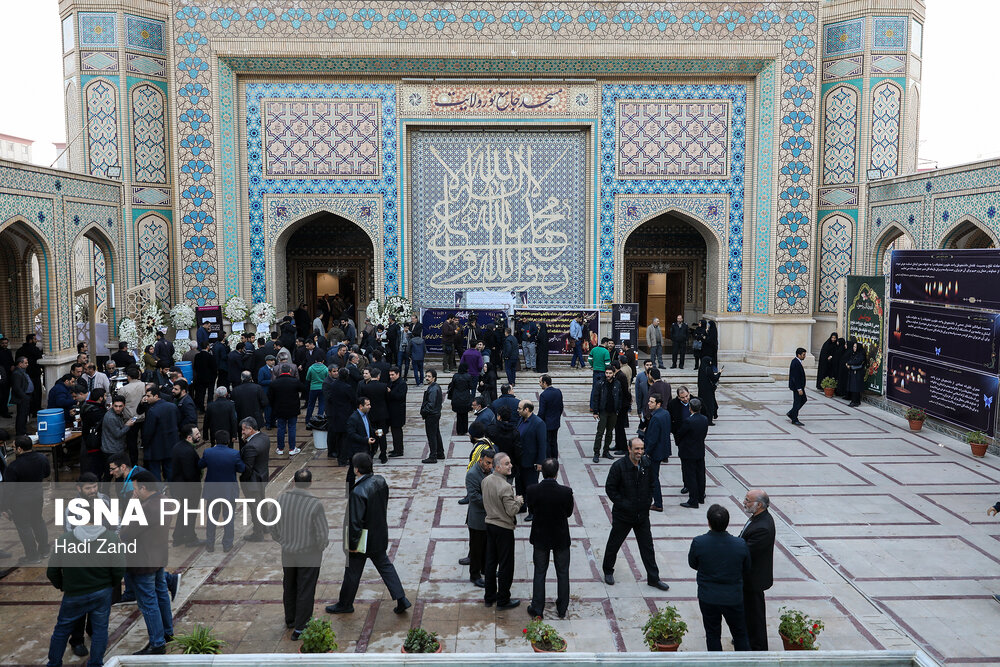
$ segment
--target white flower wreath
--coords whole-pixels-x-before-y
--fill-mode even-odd
[[[169,320],[174,329],[178,331],[191,329],[195,323],[195,311],[191,306],[185,303],[177,303],[169,312]]]
[[[245,300],[238,296],[233,296],[224,304],[223,311],[225,318],[231,322],[242,322],[246,321],[249,309]]]
[[[250,313],[250,321],[255,325],[265,324],[270,325],[276,322],[276,310],[274,306],[267,302],[258,302],[252,307]]]

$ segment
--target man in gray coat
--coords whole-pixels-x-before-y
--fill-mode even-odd
[[[242,437],[246,443],[240,450],[240,456],[245,466],[240,478],[244,496],[256,500],[253,513],[254,527],[252,534],[246,537],[247,541],[259,542],[264,540],[267,529],[261,524],[258,510],[260,501],[265,497],[266,487],[269,477],[269,437],[258,430],[258,424],[253,417],[246,417],[240,423]],[[268,509],[269,505],[262,509]]]
[[[468,527],[470,544],[469,553],[470,580],[476,587],[485,588],[485,580],[482,575],[484,571],[487,536],[486,519],[486,512],[483,502],[481,486],[483,479],[492,472],[495,451],[489,448],[482,451],[478,461],[470,465],[465,480],[468,502],[467,518],[466,522]]]
[[[15,427],[15,436],[26,435],[26,431],[32,396],[35,389],[33,382],[26,372],[30,361],[26,357],[22,356],[17,358],[14,370],[11,376],[11,403],[16,406]]]

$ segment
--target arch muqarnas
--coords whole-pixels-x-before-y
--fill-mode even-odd
[[[870,169],[880,169],[882,178],[894,177],[898,174],[899,168],[901,109],[902,111],[902,90],[894,82],[884,81],[872,90],[872,120],[870,146]]]
[[[819,285],[817,310],[821,312],[836,312],[838,300],[837,283],[840,278],[848,275],[851,269],[853,254],[853,220],[848,216],[839,212],[827,216],[821,223],[820,244]]]
[[[138,284],[152,282],[156,283],[156,297],[169,302],[171,295],[170,266],[170,224],[164,217],[155,213],[148,213],[136,222],[136,231],[138,275]],[[194,262],[192,270],[198,270],[215,272],[215,267],[202,262]],[[189,239],[186,243],[215,243],[211,239],[195,237],[195,239]]]
[[[913,248],[915,244],[912,235],[896,223],[891,223],[885,230],[874,245],[873,262],[873,268],[875,275],[889,275],[891,255],[893,250],[904,250]]]
[[[857,89],[845,83],[829,90],[825,98],[824,107],[823,185],[848,184],[856,182],[856,173],[860,99]]]
[[[120,167],[117,99],[117,88],[106,79],[96,79],[86,85],[85,91],[88,165],[88,171],[92,175],[108,178],[111,167]]]
[[[150,84],[140,84],[131,90],[131,111],[133,162],[132,166],[134,182],[148,184],[163,185],[167,183],[166,139],[165,120],[165,97],[160,89]]]
[[[32,268],[32,256],[37,258],[39,273],[39,302],[42,319],[44,340],[40,341],[43,348],[48,351],[60,350],[62,346],[58,338],[60,330],[58,296],[52,297],[53,256],[51,248],[44,234],[25,217],[18,215],[0,223],[0,242],[5,241],[7,236],[18,239],[24,246],[23,253],[11,249],[18,256],[14,272],[8,275],[11,280],[11,289],[17,293],[17,311],[10,314],[19,318],[26,324],[21,327],[25,334],[33,332],[33,323]]]
[[[970,215],[965,215],[960,218],[943,233],[936,245],[943,249],[971,249],[994,248],[1000,247],[996,233],[980,220]]]

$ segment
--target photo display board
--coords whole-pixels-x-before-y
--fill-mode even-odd
[[[582,344],[583,354],[586,356],[591,348],[599,344],[599,310],[570,310],[516,309],[514,314],[515,322],[519,323],[534,322],[540,324],[544,323],[549,337],[549,354],[573,354],[573,343],[569,334],[570,324],[578,315],[582,314],[584,318],[583,327],[584,333]]]
[[[864,346],[866,354],[865,388],[882,395],[883,389],[884,351],[883,347],[885,324],[885,282],[884,277],[847,276],[847,339],[855,338]]]

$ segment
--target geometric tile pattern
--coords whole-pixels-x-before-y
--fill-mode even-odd
[[[899,87],[894,83],[886,81],[875,87],[872,92],[872,116],[870,169],[881,169],[883,178],[895,176],[898,172],[900,127],[901,118],[902,96]]]
[[[156,297],[169,302],[170,296],[170,252],[168,224],[163,217],[153,214],[148,214],[138,221],[136,230],[138,247],[138,283],[154,282],[156,286]]]
[[[99,79],[88,84],[85,90],[86,99],[89,166],[89,174],[107,177],[109,168],[119,166],[119,138],[117,114],[117,88],[110,82],[104,79]]]
[[[169,190],[164,188],[141,188],[137,187],[133,189],[133,203],[137,205],[157,206],[161,206],[169,203],[170,199]]]
[[[863,70],[863,56],[854,56],[837,60],[823,61],[823,81],[841,78],[846,78],[861,75]]]
[[[110,52],[94,51],[92,52],[82,52],[81,57],[81,69],[84,71],[118,71],[118,56],[117,52]]]
[[[906,62],[906,55],[897,55],[882,54],[871,56],[873,74],[882,74],[901,73],[905,72]]]
[[[165,184],[167,180],[166,167],[165,116],[164,96],[160,89],[150,84],[142,84],[132,89],[132,122],[134,179],[136,183]]]
[[[865,17],[829,24],[824,27],[824,56],[863,51],[865,43]]]
[[[379,150],[381,109],[378,100],[280,100],[264,99],[262,103],[264,137],[265,171],[268,178],[299,178],[304,177],[333,178],[378,178],[380,174]]]
[[[126,54],[126,69],[131,73],[161,77],[165,75],[165,62],[163,59],[134,54]]]
[[[775,151],[773,141],[775,121],[774,114],[775,105],[776,73],[779,68],[778,64],[773,62],[757,76],[757,89],[758,107],[757,111],[758,135],[756,181],[756,227],[754,255],[754,268],[753,313],[768,313],[770,300],[769,289],[773,256],[771,243],[773,220],[773,197],[774,171],[773,158]]]
[[[907,35],[907,17],[874,17],[873,22],[873,50],[906,51],[908,46]]]
[[[113,46],[117,44],[117,18],[115,13],[88,13],[82,12],[78,14],[79,20],[79,39],[81,47],[90,47]]]
[[[822,208],[855,207],[858,205],[859,187],[851,187],[849,188],[821,188],[819,191],[819,206]]]
[[[859,95],[853,87],[842,85],[827,91],[824,109],[824,150],[823,183],[828,185],[835,184],[848,184],[856,181],[857,137],[859,110]]]
[[[162,21],[125,14],[126,38],[126,47],[162,55],[164,51],[164,25]]]
[[[818,310],[822,312],[836,312],[838,300],[837,280],[850,273],[852,257],[852,221],[846,216],[837,214],[829,218],[823,223],[821,245],[819,301]]]
[[[98,244],[91,242],[93,251],[93,260],[95,295],[96,305],[99,306],[104,303],[107,296],[107,266],[104,252]]]
[[[661,101],[619,100],[617,120],[618,159],[617,178],[698,177],[725,179],[728,175],[729,104],[725,101],[686,102],[673,100]]]

